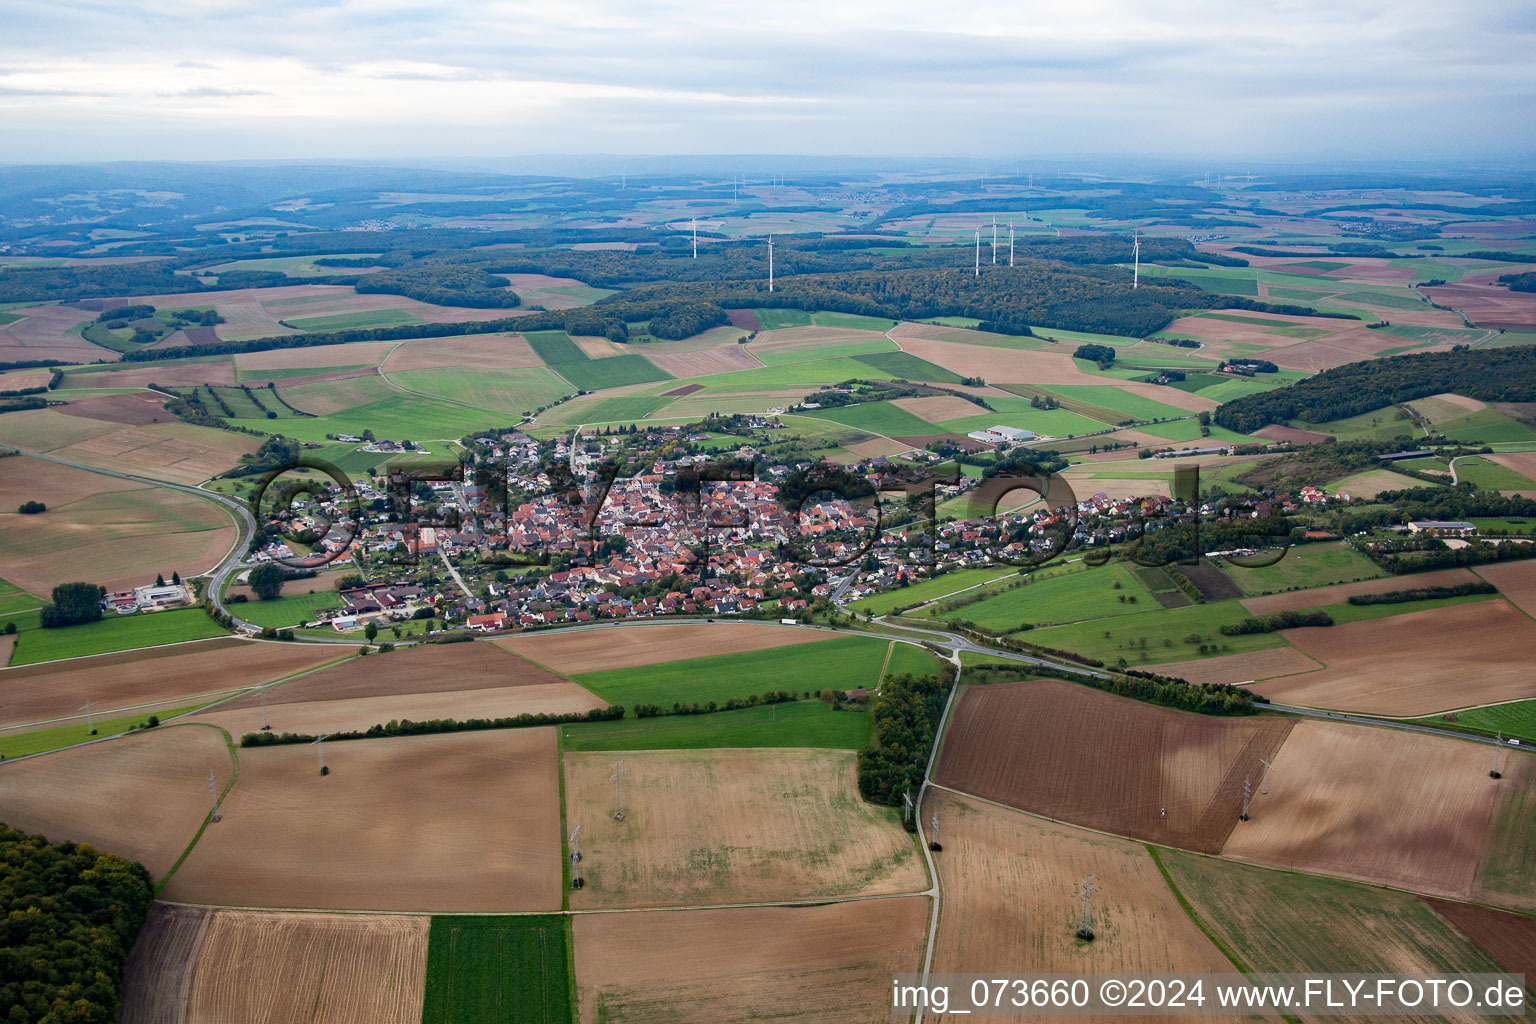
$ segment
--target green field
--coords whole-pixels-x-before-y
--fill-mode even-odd
[[[372,430],[378,438],[396,440],[455,440],[512,415],[485,408],[474,408],[443,400],[399,391],[378,376],[304,384],[282,389],[285,399],[296,408],[313,413],[320,409],[340,407],[338,411],[283,421],[282,433],[301,441],[325,443],[327,434],[348,433],[361,436],[364,430]],[[273,429],[268,420],[264,419],[232,420],[232,424],[266,432]]]
[[[1528,426],[1493,409],[1484,409],[1456,419],[1437,423],[1433,427],[1452,439],[1467,442],[1514,442],[1536,440],[1536,434]]]
[[[965,619],[989,629],[1012,632],[1024,625],[1061,624],[1143,612],[1160,607],[1125,563],[1113,562],[1095,569],[1078,562],[1071,571],[1048,576],[973,604],[964,605],[947,612],[929,611],[935,617]]]
[[[1120,419],[1148,420],[1190,417],[1194,415],[1188,411],[1131,393],[1111,385],[1053,385],[1044,389],[1062,399],[1114,410],[1121,413]]]
[[[935,599],[960,590],[1016,575],[1017,570],[1010,568],[995,569],[963,569],[871,596],[850,604],[850,609],[860,614],[886,615],[897,608]]]
[[[898,643],[891,647],[889,657],[885,666],[884,677],[898,676],[905,673],[920,677],[938,673],[941,668],[941,659],[927,648],[905,643]]]
[[[396,308],[372,311],[363,311],[285,321],[294,327],[309,332],[393,326],[423,323],[419,318],[408,312]]]
[[[888,641],[869,637],[842,637],[835,639],[778,648],[766,656],[760,651],[714,656],[576,675],[575,680],[608,702],[631,707],[639,703],[655,703],[669,708],[673,703],[706,703],[782,689],[791,691],[872,688],[886,659]]]
[[[1335,435],[1339,440],[1389,440],[1397,436],[1420,437],[1422,433],[1403,410],[1389,407],[1347,418],[1316,424],[1311,424],[1301,420],[1291,421],[1289,425],[1302,429]]]
[[[890,375],[855,358],[835,357],[786,363],[689,379],[689,383],[703,383],[708,394],[757,392],[803,388],[811,389],[820,384],[831,384],[852,379],[889,379]]]
[[[9,759],[54,750],[95,739],[122,734],[137,726],[145,725],[150,714],[155,713],[162,722],[191,711],[200,705],[192,705],[181,707],[156,709],[125,717],[93,720],[96,732],[92,736],[83,719],[79,722],[47,729],[0,735],[0,759]]]
[[[869,742],[871,716],[865,713],[835,710],[820,700],[801,700],[789,703],[706,714],[562,725],[561,743],[564,750],[691,749],[717,747],[791,747],[861,749]]]
[[[1035,409],[1022,399],[988,398],[988,402],[999,411],[991,412],[980,410],[974,415],[943,421],[938,425],[947,431],[963,434],[1000,425],[1029,430],[1039,435],[1061,437],[1096,433],[1104,430],[1111,424],[1087,417],[1065,408],[1051,409]]]
[[[964,379],[958,374],[906,352],[891,352],[855,356],[857,360],[897,378],[912,381],[958,384]]]
[[[586,361],[588,357],[569,337],[563,330],[530,331],[523,335],[538,356],[546,365],[553,366]]]
[[[227,608],[234,616],[264,627],[279,628],[299,625],[315,618],[318,612],[342,606],[342,598],[333,590],[325,589],[310,593],[300,592],[305,584],[315,585],[315,580],[294,580],[286,587],[290,592],[270,600],[251,600],[247,602],[227,604]]]
[[[430,926],[422,1023],[427,1024],[565,1024],[571,1020],[571,981],[566,921],[559,915],[532,916],[433,916]]]
[[[567,412],[567,406],[541,417],[541,422],[581,423],[632,422],[643,419],[671,403],[671,398],[646,396],[611,397],[573,412]],[[735,442],[739,444],[741,439],[735,438]]]
[[[853,357],[875,354],[901,354],[894,343],[884,338],[871,335],[867,341],[858,339],[828,342],[823,344],[794,346],[775,349],[759,350],[749,344],[746,349],[765,366],[774,366],[789,363],[802,363],[824,359]]]
[[[634,384],[672,380],[672,376],[639,354],[631,354],[556,365],[554,370],[580,390],[592,391]]]
[[[811,314],[797,309],[754,309],[752,311],[758,322],[761,330],[768,331],[800,326],[808,326],[813,323]]]
[[[229,407],[233,419],[290,419],[296,416],[295,411],[286,405],[271,388],[259,387],[250,388],[200,385],[186,393],[198,395],[207,409],[215,415],[221,414],[225,406]],[[269,411],[276,416],[268,416]]]
[[[811,323],[818,326],[885,332],[897,326],[899,321],[879,317],[824,311],[811,313]]]
[[[1337,583],[1376,578],[1386,575],[1373,562],[1342,542],[1299,545],[1288,549],[1276,564],[1260,568],[1247,568],[1224,562],[1222,567],[1229,577],[1249,596],[1316,587]]]
[[[200,608],[189,608],[162,612],[121,615],[112,614],[97,622],[51,629],[25,629],[18,636],[10,664],[22,665],[65,658],[99,654],[226,635],[225,631]]]
[[[1536,819],[1536,778],[1529,763],[1529,754],[1506,753],[1503,768],[1507,781],[1500,784],[1504,791],[1495,812],[1493,825],[1484,857],[1477,870],[1476,883],[1489,890],[1528,898],[1536,894],[1536,830],[1530,826]],[[1510,785],[1522,781],[1524,785]]]
[[[1507,738],[1517,738],[1528,744],[1536,744],[1536,700],[1527,700],[1454,713],[1456,721],[1448,721],[1443,714],[1415,720],[1422,724],[1438,727],[1448,727],[1464,729],[1494,736],[1501,733]]]
[[[880,401],[809,411],[803,415],[828,420],[887,436],[919,436],[935,434],[941,432],[936,426],[889,402]]]
[[[414,391],[514,417],[518,417],[573,393],[573,388],[554,371],[543,367],[516,369],[478,369],[434,368],[390,373],[389,378],[401,386]]]
[[[1496,972],[1501,969],[1467,937],[1411,894],[1323,877],[1269,869],[1159,847],[1154,852],[1172,886],[1194,919],[1251,972],[1389,972],[1401,969],[1405,949],[1418,970],[1452,972]]]
[[[1248,618],[1248,613],[1236,600],[1141,612],[1110,618],[1032,630],[1014,635],[1025,642],[1082,653],[1113,664],[1122,657],[1130,664],[1188,660],[1200,657],[1199,645],[1206,644],[1208,654],[1232,654],[1285,646],[1284,639],[1273,633],[1232,636],[1220,634],[1219,627]]]

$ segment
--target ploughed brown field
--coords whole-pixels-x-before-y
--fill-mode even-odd
[[[1374,727],[1306,720],[1298,723],[1273,760],[1274,770],[1266,796],[1256,782],[1249,822],[1236,823],[1221,855],[1290,870],[1327,874],[1442,896],[1470,897],[1476,872],[1489,844],[1490,825],[1501,789],[1515,781],[1489,779],[1491,753],[1488,746],[1442,737]]]
[[[1266,718],[1219,718],[1181,712],[1124,699],[1062,681],[1042,680],[970,687],[963,692],[942,746],[935,779],[942,785],[1051,818],[1173,846],[1214,853],[1220,850],[1240,815],[1244,777],[1258,770],[1259,757],[1272,757],[1292,728],[1292,721]]]
[[[892,810],[865,803],[858,797],[854,753],[846,751],[787,749],[707,749],[565,754],[564,779],[567,827],[582,826],[580,870],[586,885],[571,895],[571,907],[708,906],[739,902],[916,892],[928,886],[922,857]],[[622,783],[625,820],[614,820],[615,787],[610,778],[618,761],[624,764]]]
[[[944,850],[936,856],[944,894],[934,956],[934,972],[980,973],[996,971],[1072,973],[1232,972],[1235,968],[1187,916],[1143,845],[1049,822],[1006,808],[941,790],[930,792],[923,805],[923,815],[937,814]],[[1072,897],[1087,874],[1095,875],[1099,889],[1092,895],[1094,942],[1077,941],[1081,905]],[[1004,1017],[993,1020],[1034,1020],[1040,1018]]]
[[[1457,901],[1424,897],[1424,901],[1466,935],[1507,971],[1526,974],[1528,986],[1536,983],[1536,918]]]
[[[1518,560],[1481,566],[1476,571],[1478,576],[1495,585],[1508,600],[1528,614],[1536,615],[1536,560]],[[1532,463],[1531,469],[1536,472],[1536,463]]]
[[[109,395],[74,400],[69,402],[59,410],[65,414],[129,425],[141,425],[166,422],[177,422],[177,418],[164,407],[166,399],[162,396],[146,393]]]
[[[884,336],[880,332],[858,329],[807,325],[763,332],[747,346],[755,350],[769,350],[846,341],[877,340]]]
[[[323,748],[329,775],[319,775],[317,751],[313,744],[242,749],[240,780],[222,807],[223,820],[209,827],[168,885],[165,898],[180,902],[253,907],[465,913],[558,910],[561,900],[561,845],[554,729],[534,728],[328,743]]]
[[[157,880],[168,871],[195,836],[211,806],[207,781],[212,771],[222,791],[235,769],[222,732],[206,726],[177,725],[0,765],[0,822],[53,840],[83,842],[142,863]]]
[[[212,910],[155,903],[126,966],[120,1024],[195,1024],[214,1021],[275,1022],[310,1020],[349,1024],[418,1024],[422,1012],[429,916],[339,915]]]
[[[1253,436],[1264,438],[1269,440],[1299,444],[1308,444],[1323,443],[1333,436],[1286,426],[1270,425],[1253,432]]]
[[[1322,666],[1291,646],[1180,662],[1171,662],[1137,666],[1143,670],[1184,679],[1197,684],[1245,683],[1277,676],[1314,671]]]
[[[53,454],[74,461],[119,471],[128,471],[175,483],[196,484],[236,465],[240,455],[256,451],[260,444],[256,438],[177,422],[123,427],[53,450]],[[99,422],[85,418],[86,424]]]
[[[1280,631],[1284,638],[1327,667],[1316,672],[1288,676],[1258,684],[1252,689],[1280,703],[1395,716],[1420,716],[1456,708],[1536,696],[1536,677],[1530,670],[1536,655],[1536,623],[1505,601],[1495,599],[1327,627],[1308,627]]]
[[[187,706],[216,695],[280,678],[340,657],[340,653],[317,645],[295,645],[231,639],[216,640],[15,668],[0,674],[0,724],[41,723],[63,718],[83,720],[82,704],[90,698],[96,716],[109,717],[115,712],[142,709],[147,714],[171,705]]]
[[[1417,588],[1447,586],[1475,582],[1476,578],[1466,569],[1454,568],[1404,576],[1393,576],[1242,599],[1241,603],[1252,615],[1268,615],[1283,611],[1316,608],[1332,604],[1345,603],[1350,596],[1386,593]]]
[[[766,649],[825,640],[828,636],[815,630],[758,623],[736,622],[728,623],[692,623],[631,626],[616,629],[559,631],[493,640],[495,644],[562,673],[572,674],[661,663],[675,660]]]
[[[667,353],[659,352],[646,352],[647,358],[663,370],[680,379],[691,378],[758,368],[764,365],[751,355],[747,346],[738,345],[733,342],[728,345],[700,351]]]
[[[382,368],[386,373],[440,367],[507,369],[542,366],[542,362],[521,335],[492,334],[449,338],[425,339],[398,344],[384,361]]]
[[[575,969],[579,992],[579,1019],[584,1024],[621,1020],[629,1024],[666,1024],[776,1021],[817,1022],[877,1021],[889,1017],[891,974],[919,972],[930,903],[924,897],[906,897],[809,907],[764,907],[693,911],[587,914],[574,917]]]
[[[1512,291],[1505,287],[1484,283],[1458,283],[1423,289],[1436,302],[1461,311],[1478,327],[1526,330],[1536,325],[1536,294]]]

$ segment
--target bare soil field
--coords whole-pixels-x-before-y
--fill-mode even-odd
[[[936,856],[944,893],[933,964],[934,972],[989,972],[1008,964],[1044,973],[1128,972],[1228,972],[1236,970],[1185,914],[1143,845],[1045,821],[1014,810],[936,790],[924,802],[923,813],[938,815],[945,850]],[[1079,903],[1071,897],[1090,872],[1100,886],[1093,896],[1093,943],[1078,942]],[[991,1019],[1022,1020],[1040,1018],[1008,1017]]]
[[[61,457],[74,461],[120,470],[127,466],[144,475],[177,483],[197,484],[235,465],[240,455],[255,451],[259,445],[257,438],[183,423],[167,423],[152,426],[126,427],[70,444],[54,451]]]
[[[956,341],[941,341],[926,337],[911,337],[900,334],[898,328],[891,334],[903,350],[966,377],[980,376],[991,382],[1014,382],[1040,385],[1103,384],[1107,379],[1085,373],[1073,362],[1070,351],[1037,351],[966,344]],[[973,406],[968,415],[975,415],[978,408]]]
[[[1313,608],[1346,602],[1350,596],[1376,594],[1426,587],[1451,586],[1475,581],[1475,577],[1466,569],[1456,568],[1402,576],[1394,576],[1242,599],[1241,604],[1253,615],[1268,615],[1283,611]],[[1515,562],[1506,565],[1520,565],[1525,563]]]
[[[1536,982],[1536,917],[1502,911],[1478,905],[1423,896],[1423,901],[1466,935],[1507,971],[1526,974],[1528,985]]]
[[[1141,669],[1159,674],[1183,678],[1192,683],[1201,684],[1247,683],[1251,681],[1311,671],[1320,668],[1319,664],[1292,647],[1281,647],[1259,651],[1178,662],[1139,666]]]
[[[919,972],[929,903],[920,896],[809,907],[742,908],[681,912],[585,914],[574,917],[575,964],[581,1024],[615,1021],[662,1024],[744,1024],[768,1020],[835,1024],[888,1018],[891,974]]]
[[[700,623],[629,626],[616,629],[564,630],[497,639],[490,642],[567,675],[668,662],[682,657],[693,658],[766,649],[828,639],[818,631],[774,625],[740,622],[708,624]]]
[[[66,415],[55,407],[9,413],[0,418],[0,442],[27,450],[48,452],[113,431],[117,426],[107,422]]]
[[[340,731],[361,730],[396,719],[426,720],[512,717],[526,713],[566,714],[605,707],[607,703],[575,683],[566,682],[326,700],[284,701],[286,685],[275,688],[268,693],[268,720],[273,730],[318,735]],[[196,720],[219,726],[237,737],[260,729],[263,721],[257,698],[247,697],[219,706],[197,716]]]
[[[1506,287],[1474,283],[1458,283],[1423,289],[1434,301],[1465,313],[1477,327],[1527,330],[1536,325],[1536,294],[1512,291]]]
[[[427,322],[458,322],[491,320],[518,314],[515,310],[487,309],[436,305],[398,295],[385,293],[357,293],[351,286],[319,285],[299,285],[255,290],[251,294],[255,295],[267,315],[278,320],[290,320],[380,310],[401,310]]]
[[[229,386],[235,383],[234,362],[228,357],[215,361],[188,363],[165,363],[133,364],[120,368],[91,372],[69,373],[66,385],[81,388],[103,388],[146,387],[151,383],[163,386],[192,386],[203,383]],[[313,354],[312,350],[275,350],[261,355],[301,351]]]
[[[347,660],[338,665],[300,678],[268,692],[268,704],[334,700],[569,683],[567,679],[492,643],[475,642],[440,646],[414,647]],[[221,706],[219,711],[258,706],[258,699],[252,697]]]
[[[0,724],[11,725],[84,718],[81,708],[89,698],[98,717],[140,708],[146,713],[168,705],[185,706],[206,698],[287,676],[341,656],[340,652],[320,646],[218,640],[121,654],[20,667],[0,672]]]
[[[170,423],[178,422],[177,418],[165,409],[165,399],[157,395],[146,393],[101,396],[71,401],[60,409],[63,414],[129,425],[142,425],[165,422]]]
[[[704,385],[696,384],[689,384],[669,391],[663,392],[663,397],[684,397],[695,393],[704,389]]]
[[[1420,716],[1450,709],[1536,696],[1536,681],[1529,669],[1536,656],[1536,623],[1506,602],[1496,599],[1332,626],[1281,630],[1282,637],[1325,666],[1324,670],[1267,681],[1253,689],[1280,703],[1395,716]],[[1476,665],[1477,672],[1467,672],[1468,665]]]
[[[879,458],[889,458],[910,450],[911,446],[900,442],[883,438],[875,438],[867,441],[847,443],[844,447],[860,459]]]
[[[1062,821],[1203,852],[1217,852],[1227,838],[1241,811],[1243,777],[1280,747],[1293,724],[1282,719],[1220,718],[1185,713],[1124,699],[1062,681],[1042,680],[965,688],[942,746],[935,778],[942,785]]]
[[[276,349],[238,354],[234,360],[239,369],[246,372],[296,369],[310,367],[325,367],[376,364],[398,346],[407,347],[398,342],[388,341],[376,341],[323,346]]]
[[[223,788],[233,773],[233,763],[222,733],[204,726],[178,725],[0,765],[0,821],[56,841],[87,842],[102,850],[137,860],[158,880],[170,869],[199,829],[211,806],[207,783],[211,771]]]
[[[1499,453],[1486,456],[1489,460],[1523,475],[1531,479],[1536,479],[1536,452],[1521,452],[1517,453]]]
[[[314,909],[424,911],[447,913],[552,911],[561,903],[561,843],[554,729],[534,728],[327,743],[323,752],[330,775],[320,777],[313,745],[243,749],[240,781],[222,807],[223,821],[209,828],[165,890],[167,899],[203,904]]]
[[[758,368],[763,365],[749,353],[746,346],[732,344],[727,347],[720,347],[693,352],[665,353],[648,351],[644,353],[650,361],[665,371],[680,379],[691,378]]]
[[[1495,585],[1508,600],[1528,614],[1536,616],[1536,560],[1517,560],[1476,567],[1476,575]]]
[[[1238,822],[1220,853],[1224,856],[1291,870],[1328,874],[1435,895],[1465,898],[1471,894],[1475,873],[1488,841],[1499,784],[1489,778],[1490,757],[1487,747],[1442,737],[1333,722],[1300,721],[1272,761],[1275,767],[1267,796],[1255,791],[1248,822]]]
[[[185,1024],[193,974],[212,912],[204,908],[177,906],[156,902],[151,905],[149,913],[126,962],[118,1020],[120,1024]]]
[[[94,319],[94,315],[68,306],[53,305],[30,307],[13,311],[24,318],[0,327],[0,361],[53,360],[63,363],[115,362],[121,358],[119,353],[90,343],[77,334],[69,333],[72,328]]]
[[[945,395],[914,398],[896,399],[893,404],[931,423],[935,423],[978,415],[982,412],[981,408],[973,403],[958,397]]]
[[[399,344],[384,362],[383,371],[394,372],[441,367],[508,369],[542,366],[541,362],[523,337],[518,335],[496,334],[446,338],[423,339]]]
[[[1419,480],[1388,470],[1377,470],[1349,477],[1347,487],[1338,487],[1335,493],[1347,493],[1352,497],[1373,497],[1385,491],[1401,490],[1422,485]]]
[[[751,331],[760,331],[760,325],[753,311],[749,309],[726,309],[730,324],[734,327],[745,329]]]
[[[52,375],[49,369],[42,369],[23,370],[0,373],[0,391],[20,390],[47,386]]]
[[[569,335],[572,341],[590,359],[600,359],[623,355],[632,354],[634,350],[626,344],[622,345],[602,336],[578,335]]]
[[[1323,443],[1330,439],[1331,435],[1284,426],[1274,425],[1269,425],[1253,433],[1253,436],[1284,443],[1303,444],[1312,444]]]
[[[56,585],[78,577],[81,565],[92,566],[91,580],[113,590],[152,583],[157,571],[169,578],[174,570],[188,577],[208,570],[227,554],[236,540],[236,530],[229,515],[217,506],[187,493],[100,478],[105,482],[129,484],[126,491],[106,491],[49,507],[46,513],[25,516],[11,510],[0,515],[0,574],[22,588],[44,596]]]
[[[147,485],[109,477],[44,460],[21,456],[0,459],[0,509],[12,510],[25,500],[36,499],[46,504],[50,509],[97,494],[110,491],[133,491],[147,489]]]
[[[583,888],[571,894],[574,908],[692,905],[910,892],[927,886],[922,858],[893,810],[863,803],[857,792],[854,753],[847,751],[784,749],[707,749],[565,754],[566,821],[581,828]],[[624,821],[614,821],[615,787],[610,777],[618,760],[623,760]]]
[[[1103,493],[1112,500],[1153,496],[1171,496],[1171,482],[1167,480],[1127,479],[1106,479],[1072,474],[1066,471],[1061,477],[1070,483],[1074,494],[1080,499]]]
[[[986,342],[1016,342],[1021,340],[1010,336],[970,329],[915,322],[904,322],[899,324],[889,332],[891,337],[899,342],[908,339],[923,339],[977,345],[982,345]]]
[[[187,1022],[235,1021],[270,1024],[310,1020],[338,1024],[418,1024],[423,1010],[429,916],[296,914],[223,910],[213,912],[203,932],[190,987]]]

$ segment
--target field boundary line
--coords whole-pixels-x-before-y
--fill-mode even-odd
[[[922,826],[922,807],[929,788],[934,785],[932,775],[946,728],[961,689],[960,678],[963,668],[958,647],[948,659],[955,668],[955,673],[941,718],[936,729],[919,794],[913,809],[919,845],[924,857],[930,878],[931,914],[925,945],[921,984],[926,988],[930,974],[940,921],[942,902],[942,887],[941,878]],[[914,1016],[915,1024],[923,1024],[924,1010],[920,1008]]]

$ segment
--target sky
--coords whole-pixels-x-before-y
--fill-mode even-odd
[[[0,163],[123,160],[495,158],[532,154],[788,154],[1018,158],[1105,153],[1222,160],[1512,159],[1536,152],[1536,5],[1517,0],[1260,0],[880,1],[781,0],[753,5],[685,0],[444,0],[429,6],[406,2],[0,0]]]

